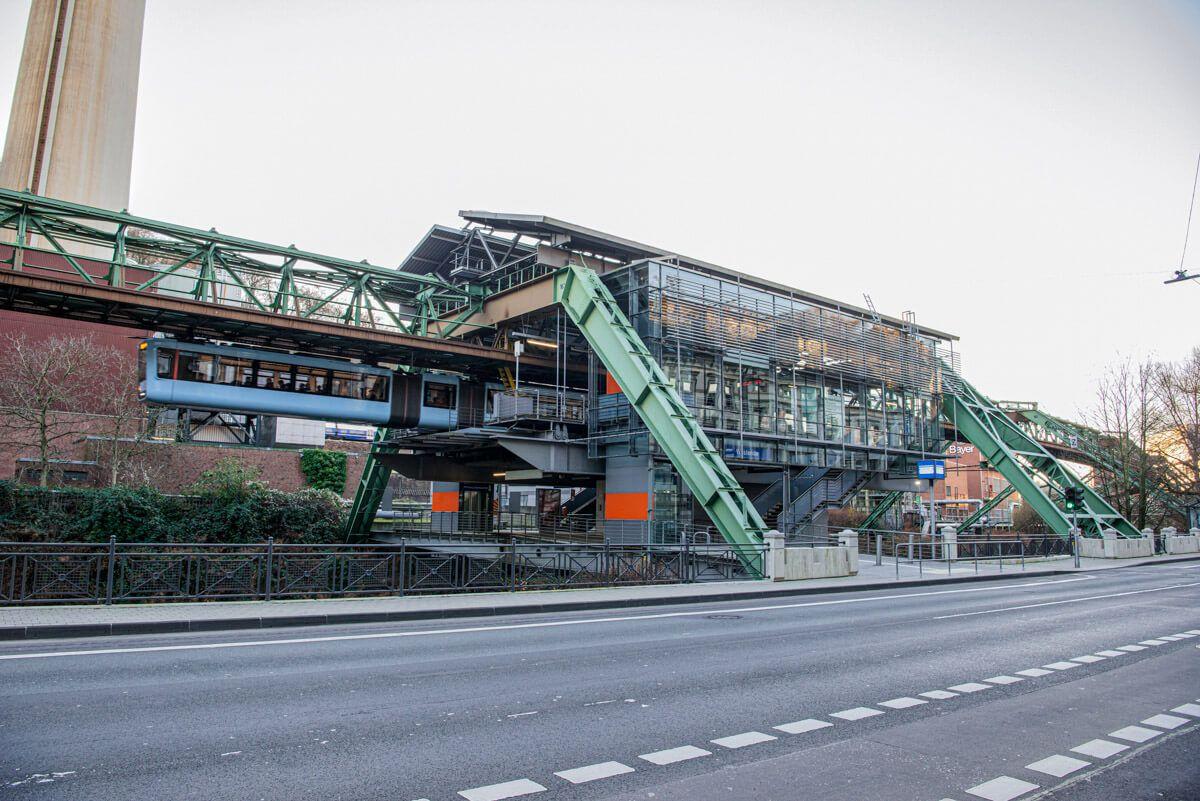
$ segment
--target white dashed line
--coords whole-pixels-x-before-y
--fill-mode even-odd
[[[1019,677],[1006,675],[1001,675],[985,679],[983,681],[994,684],[1001,685],[1009,685],[1025,680]]]
[[[688,745],[640,755],[639,758],[656,765],[666,765],[711,755],[711,752],[697,747]]]
[[[1185,718],[1175,716],[1166,714],[1157,714],[1140,722],[1146,725],[1168,730],[1172,730],[1191,722]]]
[[[1016,671],[1018,675],[1035,678],[1051,674],[1054,671],[1047,670],[1040,668],[1033,668],[1029,669]]]
[[[988,689],[992,689],[991,685],[974,682],[950,686],[949,690],[960,693],[972,693],[982,691]]]
[[[1139,641],[1138,645],[1151,646],[1157,646],[1167,644],[1167,641],[1158,639],[1147,639],[1149,640]]]
[[[1200,636],[1200,629],[1195,629],[1193,630],[1188,630],[1185,633],[1191,634],[1196,636]]]
[[[1178,635],[1159,635],[1158,639],[1170,641],[1176,641],[1181,639],[1185,639],[1185,637]]]
[[[966,790],[970,794],[991,801],[1009,801],[1038,788],[1038,785],[1007,776],[1001,776]]]
[[[735,735],[711,740],[710,742],[723,747],[731,749],[737,749],[779,739],[775,736],[755,731],[751,731]]]
[[[617,761],[610,761],[557,772],[553,774],[573,784],[580,784],[597,780],[634,772],[635,769]]]
[[[1064,661],[1059,661],[1043,665],[1043,667],[1047,669],[1061,671],[1079,667],[1079,663]]]
[[[1154,737],[1162,734],[1162,732],[1134,725],[1125,727],[1110,733],[1109,736],[1137,743],[1145,742]]]
[[[1187,703],[1169,710],[1176,713],[1184,714],[1196,717],[1200,717],[1200,704],[1192,703]]]
[[[1117,650],[1129,652],[1137,652],[1142,650],[1146,650],[1146,646],[1134,645],[1127,645],[1125,646],[1119,646]]]
[[[1122,656],[1126,655],[1126,652],[1114,650],[1102,650],[1096,652],[1097,655],[1106,657],[1107,658],[1113,658]]]
[[[878,706],[882,706],[897,710],[904,709],[928,703],[927,701],[909,697],[902,697],[886,701],[880,702]]]
[[[1129,746],[1101,739],[1093,739],[1069,750],[1074,752],[1100,759],[1105,759],[1123,751],[1128,750]]]
[[[806,719],[772,727],[789,734],[800,734],[824,728],[830,727],[834,724],[825,721],[814,719]]]
[[[1199,636],[1190,632],[1182,632],[1175,635],[1178,638],[1190,638],[1194,637]]]
[[[1027,765],[1027,769],[1061,778],[1090,765],[1090,762],[1062,755],[1055,755]]]
[[[919,693],[920,696],[935,700],[944,700],[957,697],[957,693],[950,692],[943,690],[934,690],[931,691]]]
[[[224,757],[243,754],[239,749],[238,751],[225,752],[220,754],[221,757]]]
[[[857,707],[837,712],[831,713],[831,717],[836,717],[848,721],[855,721],[885,713],[881,710],[866,707]]]
[[[521,779],[512,781],[459,791],[458,794],[469,801],[497,801],[545,791],[547,788],[528,779]]]
[[[1086,664],[1092,664],[1101,661],[1105,661],[1105,657],[1094,655],[1084,655],[1079,657],[1071,658],[1070,661]]]

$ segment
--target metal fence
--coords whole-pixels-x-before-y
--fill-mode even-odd
[[[97,604],[101,603],[349,597],[627,586],[761,578],[766,567],[764,546],[630,546],[517,542],[459,542],[434,546],[402,542],[384,545],[286,545],[273,543],[226,545],[119,543],[0,543],[0,604]]]
[[[894,564],[897,579],[902,576],[901,566],[906,567],[906,578],[914,567],[917,574],[971,570],[978,573],[982,569],[1002,572],[1007,569],[1024,570],[1031,563],[1075,557],[1074,542],[1070,539],[1057,536],[1031,536],[1019,535],[975,537],[964,535],[948,542],[941,537],[920,533],[872,530],[859,533],[859,554],[874,557],[875,566]]]

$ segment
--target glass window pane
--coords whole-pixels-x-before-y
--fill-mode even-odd
[[[177,375],[177,379],[200,382],[210,383],[213,378],[215,363],[215,357],[210,354],[189,353],[183,352],[180,355],[180,368]]]
[[[171,378],[174,361],[175,351],[172,349],[159,348],[157,352],[157,375],[161,378]]]

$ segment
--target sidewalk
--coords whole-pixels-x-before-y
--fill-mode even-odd
[[[1069,557],[1029,563],[1023,572],[1017,564],[981,565],[977,574],[972,562],[958,562],[948,571],[944,563],[926,562],[918,575],[918,565],[900,562],[900,580],[895,579],[897,567],[889,557],[878,567],[872,555],[860,554],[860,574],[851,577],[790,582],[752,581],[640,586],[591,589],[343,599],[98,605],[22,606],[0,607],[0,640],[10,640],[251,629],[360,623],[372,623],[624,608],[720,601],[748,600],[968,582],[1041,577],[1135,566],[1200,560],[1200,556],[1165,556],[1126,560],[1083,559],[1078,570]]]

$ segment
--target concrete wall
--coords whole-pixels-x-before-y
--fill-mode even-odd
[[[1154,552],[1153,538],[1145,537],[1134,539],[1080,537],[1080,556],[1094,558],[1132,558],[1153,556]]]
[[[858,548],[856,543],[829,547],[786,547],[782,537],[768,535],[765,540],[770,547],[767,556],[767,576],[774,581],[784,581],[852,576],[858,574]]]
[[[1190,534],[1184,535],[1168,535],[1163,537],[1166,553],[1171,554],[1181,554],[1200,553],[1200,529],[1192,529]]]

